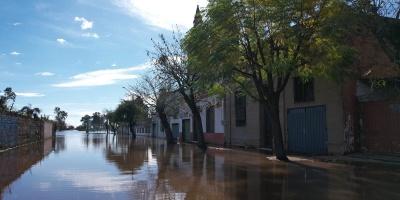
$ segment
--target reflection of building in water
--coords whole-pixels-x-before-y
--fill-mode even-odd
[[[54,149],[55,153],[60,153],[62,151],[66,150],[66,146],[65,137],[64,135],[56,135],[55,140],[55,145]]]
[[[105,139],[107,138],[105,133],[91,133],[89,134],[83,134],[81,135],[82,139],[81,141],[85,147],[89,148],[89,145],[91,145],[95,148],[99,148],[103,147]]]
[[[53,147],[54,141],[52,138],[48,138],[42,141],[28,145],[23,146],[6,151],[0,153],[0,199],[2,199],[2,194],[5,192],[12,192],[8,186],[17,179],[34,165],[42,160],[51,153]]]

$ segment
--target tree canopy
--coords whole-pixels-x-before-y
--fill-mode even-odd
[[[119,123],[128,123],[131,131],[134,136],[136,136],[134,129],[134,125],[138,122],[140,121],[148,118],[148,112],[147,108],[143,102],[143,99],[140,97],[133,98],[132,96],[132,99],[128,100],[122,100],[115,110],[114,112],[113,119],[114,120]]]
[[[152,77],[148,75],[146,75],[138,82],[136,84],[129,87],[131,93],[135,94],[143,99],[143,103],[147,106],[152,114],[157,114],[161,121],[161,124],[164,128],[168,144],[175,143],[170,125],[168,121],[168,117],[172,116],[176,116],[178,112],[179,106],[177,106],[179,103],[176,98],[177,94],[173,90],[174,88],[172,82],[162,80],[156,75]]]
[[[55,107],[54,110],[56,125],[56,126],[58,129],[59,130],[66,130],[67,128],[66,123],[65,121],[68,116],[68,113],[67,112],[62,110],[58,107]]]
[[[196,96],[197,94],[201,94],[205,89],[201,86],[204,82],[201,71],[202,69],[195,67],[196,62],[190,62],[195,60],[188,59],[188,54],[183,45],[182,40],[182,36],[180,32],[174,33],[171,41],[168,40],[161,34],[158,42],[153,41],[154,47],[153,51],[148,51],[148,55],[151,59],[151,62],[154,67],[154,73],[162,80],[171,83],[173,90],[180,94],[180,96],[185,102],[189,108],[194,121],[194,128],[193,126],[194,137],[197,137],[197,147],[203,149],[207,148],[204,138],[201,116],[197,104],[198,100]]]

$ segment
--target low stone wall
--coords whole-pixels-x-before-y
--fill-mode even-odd
[[[22,116],[17,115],[12,113],[2,112],[4,113],[0,113],[0,150],[17,146],[25,144],[39,141],[44,139],[54,137],[55,133],[52,122],[44,122],[40,120],[36,120]]]

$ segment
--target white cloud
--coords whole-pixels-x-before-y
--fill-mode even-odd
[[[96,38],[96,39],[100,38],[98,34],[96,33],[86,33],[81,35],[84,37],[89,37]]]
[[[197,4],[201,7],[205,7],[207,4],[207,0],[170,0],[166,1],[154,0],[113,0],[114,4],[124,10],[130,15],[134,16],[138,16],[144,19],[148,24],[170,30],[176,25],[181,26],[187,29],[191,28],[193,25],[193,21],[197,5]]]
[[[61,44],[65,44],[66,42],[66,40],[62,38],[58,38],[60,39],[57,39],[57,43],[58,42]]]
[[[14,63],[17,65],[21,65],[21,63],[19,62]]]
[[[17,23],[13,23],[12,25],[17,26],[21,25],[23,23],[15,22]]]
[[[15,51],[10,53],[12,55],[19,55],[21,54]]]
[[[128,68],[116,69],[110,69],[94,71],[76,75],[70,78],[73,79],[68,82],[52,85],[58,87],[76,87],[93,86],[110,85],[115,83],[119,80],[125,80],[134,79],[139,76],[131,73],[135,71],[143,70],[150,67],[150,63],[147,63],[142,65]]]
[[[93,21],[91,22],[85,19],[86,18],[75,17],[74,20],[77,21],[82,22],[81,27],[82,30],[89,29],[93,27]]]
[[[54,74],[55,73],[47,72],[38,72],[40,73],[36,73],[36,75],[45,76],[53,76]]]
[[[16,93],[17,96],[24,97],[42,97],[46,95],[39,93],[38,93]]]
[[[110,66],[115,67],[118,65],[115,63],[114,63]]]

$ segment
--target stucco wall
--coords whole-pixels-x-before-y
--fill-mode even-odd
[[[225,140],[226,144],[230,145],[252,147],[261,147],[260,140],[261,126],[260,119],[261,121],[260,113],[262,110],[260,104],[257,102],[252,101],[251,97],[246,97],[246,126],[236,126],[235,113],[235,96],[233,92],[232,94],[228,95],[229,99],[227,103],[226,123]]]
[[[49,122],[44,122],[43,125],[43,139],[50,138],[54,136],[52,135],[56,133],[53,132],[53,123]]]

